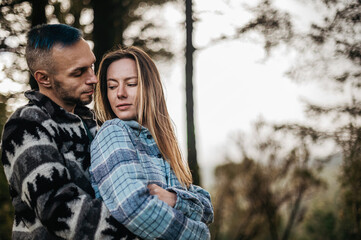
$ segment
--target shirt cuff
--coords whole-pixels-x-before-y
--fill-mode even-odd
[[[190,218],[193,220],[197,221],[201,221],[202,211],[202,207],[197,204],[196,205],[197,201],[200,204],[199,200],[189,193],[187,191],[176,188],[170,187],[172,188],[167,188],[168,191],[171,191],[176,193],[177,195],[177,199],[174,208],[182,212],[185,216]]]

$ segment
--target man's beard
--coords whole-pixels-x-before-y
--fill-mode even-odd
[[[80,96],[79,97],[75,97],[69,94],[69,91],[65,90],[58,81],[55,80],[54,83],[54,91],[56,91],[59,97],[65,102],[70,103],[68,104],[82,105],[86,105],[92,102],[92,95],[90,95],[89,94],[88,99],[82,100]]]
[[[76,98],[69,96],[62,96],[64,101],[70,103],[72,103],[78,105],[86,105],[92,102],[92,97],[93,96],[89,95],[88,99],[82,100],[80,98]]]

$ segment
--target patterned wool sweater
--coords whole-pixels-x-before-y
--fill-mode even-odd
[[[47,97],[36,91],[29,91],[24,94],[30,100],[27,105],[18,109],[8,120],[4,128],[2,143],[2,161],[7,179],[10,187],[10,193],[15,210],[15,216],[13,228],[13,239],[121,239],[131,239],[135,237],[130,232],[111,217],[106,207],[99,199],[95,199],[95,195],[90,183],[88,170],[90,162],[90,156],[89,151],[90,141],[95,134],[96,126],[93,113],[84,106],[76,107],[75,114],[69,113],[57,105]]]

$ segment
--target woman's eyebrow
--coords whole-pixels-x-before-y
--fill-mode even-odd
[[[137,76],[130,76],[132,77],[127,77],[124,79],[123,80],[123,81],[127,81],[135,79],[139,79],[138,78]],[[106,81],[119,81],[117,80],[116,79],[116,78],[111,77],[106,79],[108,80]]]
[[[116,82],[118,81],[112,78],[108,78],[107,81],[112,81]]]
[[[124,79],[124,81],[133,80],[131,79],[136,79],[139,77],[137,76],[130,76],[132,77],[128,77]]]

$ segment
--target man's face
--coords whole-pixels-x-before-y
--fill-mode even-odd
[[[49,74],[51,85],[50,96],[53,101],[68,111],[72,112],[76,104],[88,104],[92,101],[92,97],[95,83],[97,83],[97,79],[94,73],[93,66],[95,61],[95,57],[86,41],[82,39],[70,46],[63,46],[59,44],[54,46],[52,51],[53,69],[52,73]]]

